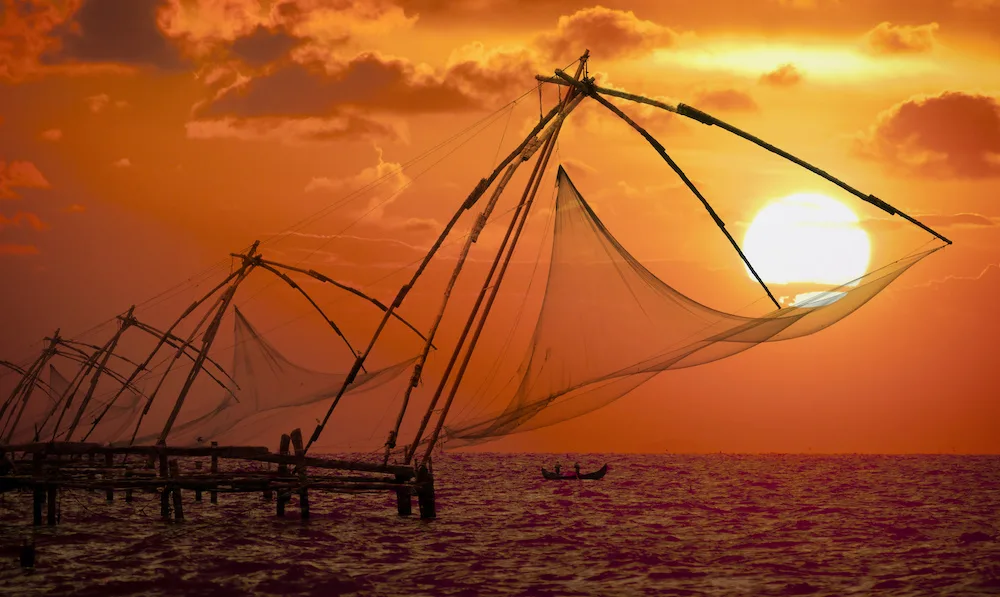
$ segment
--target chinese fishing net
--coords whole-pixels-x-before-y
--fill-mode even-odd
[[[484,442],[504,435],[541,428],[591,412],[627,394],[662,371],[700,365],[740,353],[760,343],[784,340],[815,333],[837,322],[866,303],[909,268],[936,249],[909,256],[831,291],[823,292],[762,317],[745,317],[715,310],[690,299],[659,279],[628,253],[603,224],[572,183],[562,167],[557,174],[558,189],[550,268],[543,301],[527,357],[519,370],[520,380],[502,411],[449,422],[445,429],[447,446],[456,447]]]
[[[236,387],[222,397],[214,408],[174,426],[167,439],[170,445],[201,445],[217,440],[220,444],[252,442],[274,443],[282,432],[291,431],[283,428],[276,432],[269,423],[286,417],[275,415],[280,411],[331,400],[335,397],[347,377],[347,373],[330,373],[311,370],[297,365],[286,358],[254,328],[239,309],[235,309],[235,347],[232,375]],[[344,397],[345,406],[356,396],[385,384],[410,367],[415,362],[411,359],[384,368],[360,373],[350,385]],[[157,439],[155,433],[135,440],[140,444]]]

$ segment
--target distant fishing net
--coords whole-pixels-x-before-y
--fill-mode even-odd
[[[278,410],[304,406],[334,398],[346,379],[346,373],[329,373],[314,371],[292,363],[261,335],[238,309],[234,309],[235,315],[235,350],[232,377],[236,385],[231,394],[226,394],[211,410],[173,427],[168,438],[169,445],[199,445],[214,441],[224,444],[243,440],[260,442],[257,431],[250,433],[244,431],[264,428],[271,417],[277,420],[285,418],[276,414]],[[344,400],[349,402],[351,395],[361,389],[370,390],[394,379],[414,364],[412,359],[388,367],[359,374],[349,387]],[[292,429],[270,429],[274,437],[267,437],[264,443],[271,444],[282,433]],[[140,444],[156,440],[157,434],[135,439]]]
[[[858,309],[910,267],[937,249],[909,256],[836,289],[820,293],[762,317],[745,317],[714,310],[685,296],[655,276],[626,251],[608,231],[560,167],[550,270],[540,313],[525,363],[520,367],[520,381],[502,412],[451,422],[445,429],[450,448],[478,443],[512,433],[544,427],[588,413],[618,399],[665,370],[695,366],[734,355],[763,342],[784,340],[811,334],[828,327]]]

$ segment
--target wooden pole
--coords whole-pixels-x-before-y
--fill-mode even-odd
[[[119,329],[106,346],[102,360],[96,371],[93,375],[87,392],[82,400],[75,416],[72,421],[65,437],[65,441],[71,441],[72,435],[75,431],[91,400],[101,376],[102,372],[106,370],[108,362],[124,333],[132,324],[134,320],[133,315],[136,305],[132,305],[124,316],[119,318],[121,323]]]
[[[288,496],[287,492],[279,490],[276,508],[276,515],[283,518],[285,514],[285,505],[288,500]],[[289,452],[290,442],[290,436],[287,434],[283,434],[280,439],[279,454],[282,456],[287,456]],[[288,474],[287,463],[281,462],[278,466],[278,477],[283,480]]]
[[[407,284],[402,285],[393,302],[386,310],[380,323],[374,332],[366,349],[356,358],[353,366],[334,399],[322,421],[318,424],[305,447],[306,452],[318,440],[343,394],[345,393],[370,353],[388,321],[402,303],[409,291],[419,278],[463,214],[474,206],[497,177],[533,142],[537,141],[536,136],[560,111],[561,106],[555,106],[532,130],[525,138],[494,170],[489,177],[482,179],[468,196],[462,206],[455,212],[425,256]]]
[[[172,487],[172,492],[174,512],[174,520],[181,523],[184,519],[182,499],[181,489],[179,484],[174,483]],[[170,463],[170,471],[171,477],[176,481],[180,476],[178,460],[172,460]]]
[[[307,478],[305,459],[305,452],[301,430],[297,428],[291,432],[290,437],[294,452],[298,460],[296,470],[300,486],[299,490],[300,506],[300,515],[302,520],[307,520],[309,517],[309,508]]]
[[[107,452],[105,455],[105,467],[110,471],[113,467],[114,462],[114,458],[113,453]],[[110,503],[114,501],[114,490],[110,488],[106,490],[106,501]]]
[[[547,150],[565,118],[577,106],[584,96],[578,93],[570,93],[554,108],[559,113],[542,136],[543,142],[526,145],[517,162],[513,162],[494,192],[486,210],[491,210],[510,179],[516,166],[531,158],[536,150],[543,144]],[[437,390],[426,410],[413,440],[404,456],[404,462],[409,462],[418,448],[422,437],[461,347],[465,340],[464,333],[453,350],[451,358]],[[411,382],[406,391],[400,412],[388,442],[385,457],[386,462],[402,421],[412,390],[419,382],[419,375],[429,350],[425,346]],[[453,271],[442,306],[438,311],[430,337],[432,338],[442,318],[451,290],[460,272],[464,259],[460,259]],[[472,243],[476,242],[480,230],[485,223],[488,214],[485,210],[477,223],[477,228],[469,235],[463,248],[463,257],[467,254]],[[589,55],[589,50],[581,57],[577,72],[577,76],[584,72],[585,65]],[[515,212],[502,244],[507,242],[517,219]],[[533,180],[537,173],[541,159],[536,164],[529,180]],[[492,277],[498,261],[494,260],[493,265],[487,277],[487,281]],[[519,213],[526,197],[522,196],[517,208]],[[472,312],[474,317],[481,303],[477,301]],[[497,260],[502,251],[497,252]],[[525,192],[531,185],[530,181]]]
[[[213,452],[211,456],[210,472],[213,479],[217,478],[218,472],[218,464],[219,458],[217,452]],[[210,504],[218,504],[218,492],[214,489],[210,491]],[[211,441],[211,448],[218,448],[218,441]]]
[[[518,208],[503,241],[496,254],[489,274],[485,280],[458,342],[436,392],[432,404],[435,404],[449,381],[449,377],[479,312],[480,306],[486,298],[478,324],[473,332],[463,359],[459,366],[453,383],[429,440],[422,463],[427,464],[468,366],[477,343],[500,288],[509,264],[528,217],[543,176],[554,148],[559,129],[557,128],[543,149],[532,176],[527,183]],[[418,448],[419,434],[411,447],[411,458]]]
[[[159,476],[162,483],[162,491],[160,495],[161,505],[161,518],[165,521],[170,521],[170,505],[169,476],[168,459],[166,453],[161,453],[159,457]]]
[[[54,356],[56,348],[61,340],[58,328],[50,339],[50,344],[39,359],[37,367],[28,381],[25,388],[21,388],[24,396],[21,402],[21,406],[16,415],[11,419],[9,428],[3,442],[9,444],[19,422],[25,411],[29,399],[34,388],[35,381],[44,365]]]
[[[40,482],[36,481],[33,487],[33,526],[41,526],[43,518],[43,507],[45,503],[46,495],[45,485]]]
[[[201,319],[189,335],[186,341],[178,348],[153,391],[148,397],[145,405],[137,421],[128,445],[134,444],[135,438],[145,416],[150,410],[152,403],[173,367],[194,340],[197,334],[223,298],[216,297],[216,301],[212,308],[208,309]],[[232,280],[240,274],[241,270],[234,271],[225,279],[200,299],[196,301],[185,310],[178,319],[173,322],[144,361],[134,370],[128,381],[130,384],[147,367],[161,347],[167,342],[168,335],[172,333],[173,329],[177,326],[201,305]],[[116,400],[125,389],[125,385],[112,400]]]
[[[240,269],[240,273],[221,297],[221,303],[218,307],[215,316],[207,329],[203,338],[201,350],[191,369],[157,442],[158,445],[165,445],[170,431],[201,368],[216,337],[223,315],[232,301],[239,286],[256,266],[255,253],[260,241],[255,241],[244,258],[244,262]]]
[[[410,516],[412,513],[412,499],[411,492],[409,487],[401,487],[395,490],[397,501],[397,510],[399,516]],[[403,484],[407,480],[398,474],[395,479],[397,483]]]
[[[202,490],[200,487],[195,489],[195,501],[199,503],[203,501]],[[202,468],[202,461],[195,461],[195,469],[200,472]]]

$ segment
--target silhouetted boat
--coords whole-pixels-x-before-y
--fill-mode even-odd
[[[604,464],[599,470],[588,473],[582,473],[578,475],[575,472],[563,474],[549,471],[542,467],[542,473],[544,479],[549,480],[599,480],[603,478],[607,472],[608,468],[607,464]]]

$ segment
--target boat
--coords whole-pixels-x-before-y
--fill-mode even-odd
[[[604,477],[608,470],[607,464],[604,464],[601,468],[594,472],[577,474],[576,472],[564,474],[549,471],[542,467],[542,474],[545,480],[599,480]]]

